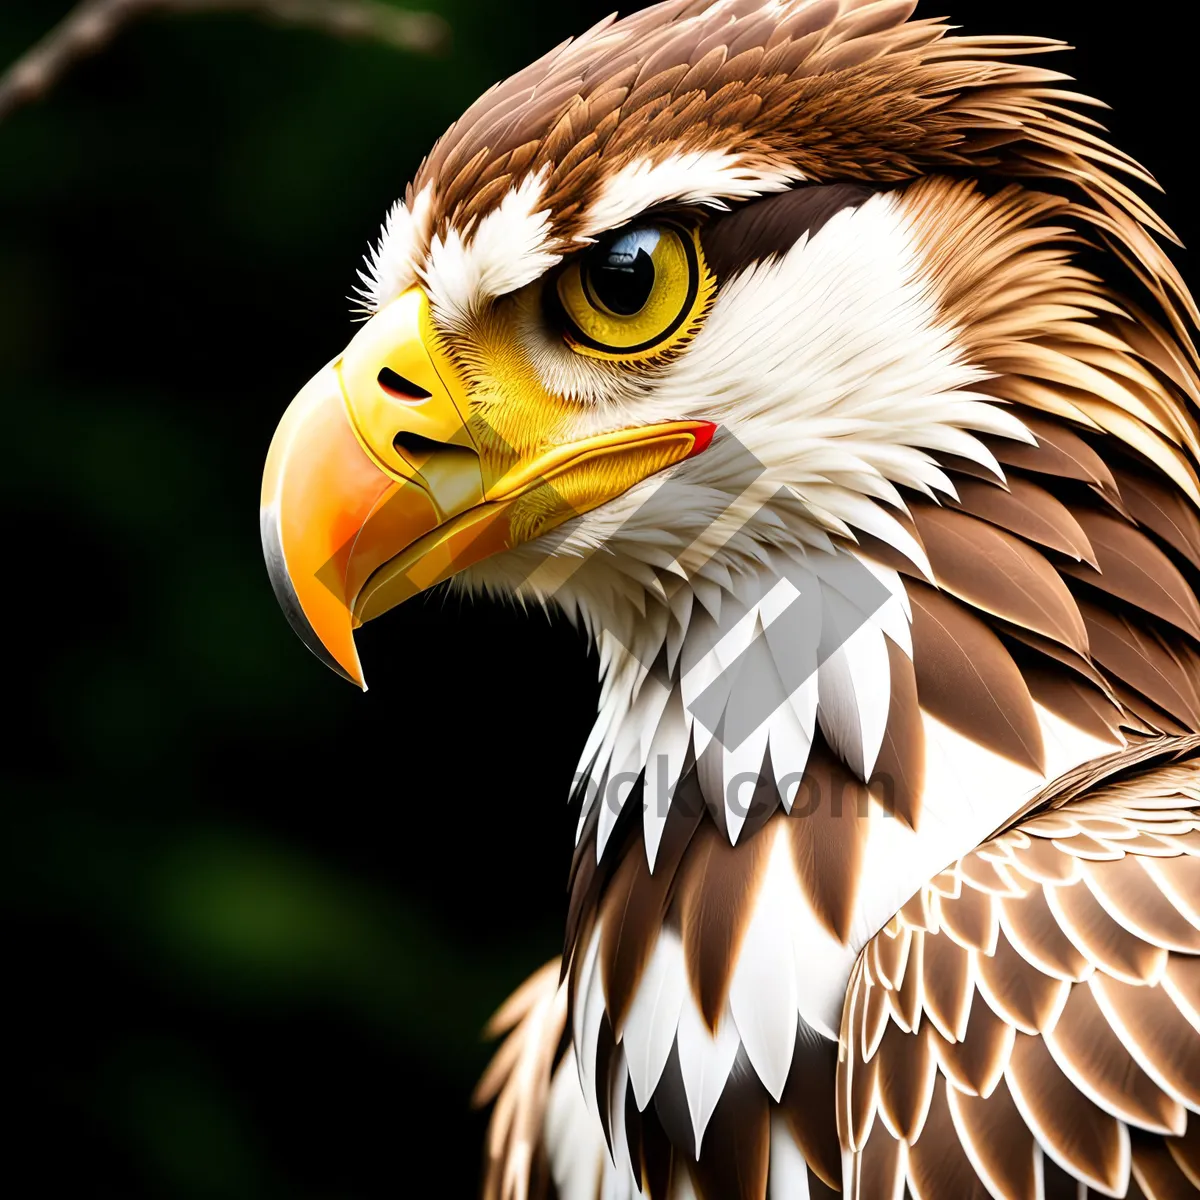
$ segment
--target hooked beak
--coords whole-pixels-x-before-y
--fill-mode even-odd
[[[337,360],[316,375],[290,404],[273,438],[265,466],[261,502],[261,529],[265,559],[276,595],[296,633],[323,662],[366,690],[352,632],[361,624],[474,563],[549,531],[564,521],[606,503],[641,480],[707,448],[716,427],[695,420],[640,426],[499,456],[485,452],[486,433],[471,418],[466,386],[432,324],[426,293],[413,287],[372,318]]]

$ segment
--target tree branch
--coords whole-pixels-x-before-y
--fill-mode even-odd
[[[0,121],[22,106],[43,97],[79,61],[100,51],[131,22],[146,16],[167,13],[192,14],[226,12],[243,12],[284,24],[305,26],[343,37],[375,40],[410,52],[433,54],[444,51],[449,45],[449,26],[434,13],[400,10],[375,0],[83,0],[53,29],[0,75]]]

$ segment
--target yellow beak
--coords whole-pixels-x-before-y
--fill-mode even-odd
[[[707,448],[715,429],[712,423],[690,420],[635,427],[563,444],[539,444],[497,457],[494,442],[472,420],[466,386],[432,325],[424,291],[413,287],[372,318],[336,361],[315,376],[289,406],[271,442],[262,485],[261,526],[264,554],[278,600],[299,637],[323,662],[366,689],[352,631],[358,626],[476,562],[526,541],[614,498],[639,481]]]

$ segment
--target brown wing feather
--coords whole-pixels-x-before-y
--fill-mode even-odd
[[[706,821],[698,828],[676,881],[676,896],[688,975],[697,1004],[710,1029],[715,1031],[726,1002],[739,949],[761,881],[766,838],[756,836],[735,848],[713,822]]]
[[[871,1200],[865,1181],[888,1177],[886,1167],[900,1159],[911,1194],[921,1200],[955,1200],[974,1195],[1019,1200],[1074,1194],[1081,1185],[1103,1194],[1156,1200],[1200,1194],[1192,1174],[1200,1164],[1200,911],[1177,899],[1200,894],[1200,755],[1194,739],[1140,743],[1067,776],[1018,824],[996,835],[929,884],[864,951],[846,999],[838,1080],[839,1132],[860,1186],[854,1196]],[[962,955],[969,954],[969,1016],[960,1020]],[[950,925],[943,916],[957,908],[971,915]],[[882,1035],[866,1026],[884,1011]]]
[[[1121,1195],[1128,1182],[1128,1131],[1121,1122],[1078,1091],[1058,1067],[1041,1037],[1018,1033],[1006,1076],[1020,1112],[1046,1151],[1076,1177],[1104,1190],[1108,1195]]]
[[[1166,1144],[1169,1152],[1193,1186],[1200,1188],[1200,1126],[1199,1122],[1182,1136],[1174,1139]]]
[[[1085,532],[1068,508],[1048,491],[1029,480],[1015,474],[1009,477],[1006,487],[973,479],[964,480],[957,485],[958,495],[956,507],[1034,543],[1096,566],[1093,550]]]
[[[798,880],[817,917],[838,939],[846,940],[855,903],[868,830],[869,791],[818,737],[814,742],[801,789],[787,818]]]
[[[920,713],[915,672],[910,658],[890,638],[886,638],[891,691],[886,728],[871,782],[886,810],[915,829],[919,818],[925,778],[925,746],[924,725]]]
[[[623,855],[600,905],[601,940],[599,954],[607,1013],[615,1031],[620,1031],[660,930],[668,892],[674,878],[670,850],[667,846],[668,853],[659,870],[650,873],[644,856],[635,849]]]
[[[926,940],[923,967],[923,988],[924,1008],[936,1029],[947,1038],[958,1039],[964,1035],[970,1014],[973,991],[972,966],[970,952],[950,937]]]
[[[1132,1149],[1134,1180],[1149,1200],[1193,1200],[1199,1189],[1181,1168],[1177,1160],[1159,1140],[1145,1139],[1135,1139]]]
[[[1114,677],[1133,688],[1189,731],[1200,730],[1200,702],[1193,680],[1200,677],[1194,652],[1185,647],[1173,648],[1162,635],[1150,629],[1138,627],[1125,616],[1099,605],[1081,601],[1080,606],[1087,627],[1092,656]]]
[[[913,516],[940,586],[972,606],[1019,627],[1029,629],[1087,656],[1087,636],[1076,603],[1057,572],[1037,550],[1010,534],[969,514],[931,505],[913,506]]]
[[[905,1183],[905,1148],[903,1142],[879,1138],[870,1142],[859,1159],[857,1184],[860,1194],[884,1200],[903,1200]]]
[[[1000,1078],[994,1092],[976,1094],[955,1086],[946,1086],[946,1093],[956,1135],[961,1139],[966,1154],[976,1166],[980,1176],[1008,1200],[1039,1200],[1038,1186],[1043,1164],[1043,1152],[1017,1110],[1006,1083]]]
[[[1076,514],[1095,551],[1098,567],[1093,569],[1085,564],[1065,563],[1061,569],[1098,589],[1172,624],[1194,637],[1200,638],[1200,607],[1191,588],[1171,561],[1146,535],[1127,522],[1109,515],[1081,510]]]
[[[995,634],[979,619],[951,598],[922,584],[907,584],[913,612],[913,639],[918,691],[922,708],[963,734],[1016,761],[1041,772],[1044,753],[1040,729],[1029,692],[1013,660]]]
[[[1021,671],[1033,699],[1074,726],[1102,740],[1111,740],[1124,722],[1124,715],[1119,707],[1096,688],[1064,672],[1034,664],[1029,665],[1021,664]]]
[[[1178,1101],[1164,1092],[1138,1065],[1109,1023],[1090,988],[1078,987],[1073,989],[1056,1027],[1046,1038],[1046,1045],[1062,1070],[1086,1088],[1087,1094],[1106,1110],[1143,1129],[1164,1134],[1182,1135],[1187,1127],[1186,1111]]]
[[[953,1197],[957,1200],[988,1200],[987,1190],[966,1155],[962,1141],[956,1134],[947,1096],[947,1086],[944,1078],[939,1076],[935,1080],[928,1119],[922,1137],[909,1147],[908,1179],[913,1194],[923,1200],[941,1196]],[[865,1200],[868,1193],[860,1193]]]
[[[1002,464],[1061,479],[1071,479],[1090,484],[1103,493],[1118,495],[1118,487],[1112,472],[1097,452],[1080,435],[1064,425],[1036,415],[1022,414],[1022,420],[1038,442],[1034,446],[1014,441],[993,441],[988,444]]]
[[[971,1095],[990,1096],[1000,1083],[1011,1053],[1016,1031],[1012,1023],[997,1015],[987,1001],[973,992],[969,1018],[965,1028],[954,1042],[939,1034],[935,1041],[938,1058],[943,1072],[959,1091]]]
[[[1149,529],[1196,568],[1200,569],[1200,517],[1188,499],[1176,490],[1168,488],[1147,473],[1136,474],[1120,470],[1115,473],[1122,496],[1132,516],[1143,526]]]

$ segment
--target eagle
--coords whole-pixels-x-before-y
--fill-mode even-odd
[[[1060,43],[1025,36],[965,36],[904,0],[672,0],[597,25],[488,91],[440,138],[387,218],[361,273],[362,327],[284,413],[265,462],[260,529],[273,588],[297,634],[326,665],[363,687],[353,630],[432,586],[565,614],[595,646],[602,678],[596,725],[580,757],[563,955],[537,972],[495,1015],[503,1041],[477,1095],[493,1103],[481,1186],[487,1200],[819,1200],[1043,1200],[1097,1196],[1167,1200],[1200,1194],[1200,373],[1196,304],[1165,249],[1174,236],[1143,198],[1152,176],[1107,141],[1095,104],[1044,62]],[[530,663],[554,704],[555,663]]]

